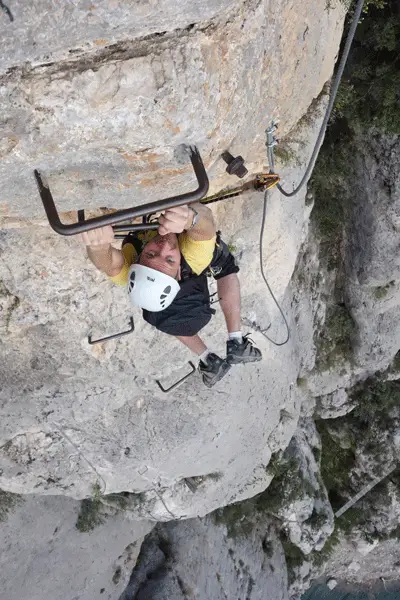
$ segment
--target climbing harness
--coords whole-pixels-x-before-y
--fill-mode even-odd
[[[81,209],[77,211],[77,222],[72,224],[62,223],[46,178],[38,169],[34,173],[40,195],[50,226],[60,235],[73,235],[107,225],[112,225],[115,239],[125,239],[128,234],[143,231],[158,230],[159,224],[155,217],[156,213],[168,208],[197,200],[206,205],[234,198],[251,189],[261,192],[274,186],[279,182],[279,176],[275,174],[264,173],[256,175],[254,180],[241,187],[225,190],[211,196],[203,197],[209,186],[207,175],[204,168],[202,160],[197,148],[190,148],[190,156],[199,187],[195,191],[132,208],[118,211],[90,219],[85,218],[85,210]],[[88,335],[88,343],[92,345],[101,343],[127,335],[134,331],[134,324],[132,317],[128,329],[111,335],[96,339]],[[124,221],[142,218],[141,224]],[[237,157],[235,161],[243,158]],[[219,300],[213,300],[212,304]],[[213,275],[219,274],[214,271]]]

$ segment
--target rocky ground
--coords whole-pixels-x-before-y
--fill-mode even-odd
[[[400,550],[398,540],[390,540],[375,544],[370,544],[363,542],[343,542],[339,549],[334,552],[329,562],[328,569],[337,579],[341,580],[341,587],[345,584],[353,589],[367,588],[376,591],[386,590],[390,591],[400,590]]]

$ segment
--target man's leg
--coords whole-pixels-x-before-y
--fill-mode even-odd
[[[202,339],[197,335],[192,336],[176,336],[179,341],[181,342],[194,353],[200,356],[206,352],[207,348]]]
[[[220,305],[224,315],[228,331],[227,333],[240,332],[241,328],[240,301],[240,285],[238,277],[235,272],[217,280],[217,289]]]
[[[215,354],[209,351],[203,341],[197,334],[193,336],[176,336],[179,341],[181,342],[194,353],[198,355],[199,359],[199,370],[202,375],[203,381],[207,387],[211,387],[221,379],[227,372],[230,368],[230,366],[226,360],[222,359]]]
[[[241,327],[240,302],[240,285],[238,277],[236,273],[231,273],[217,280],[217,285],[218,295],[227,326],[229,338],[227,344],[227,360],[230,364],[234,364],[259,361],[262,357],[260,350],[254,346],[248,338],[242,336]]]

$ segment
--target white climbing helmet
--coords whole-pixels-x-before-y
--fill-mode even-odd
[[[172,277],[154,269],[135,263],[130,268],[128,282],[128,292],[130,299],[134,305],[152,312],[159,312],[167,308],[173,301],[180,289],[179,283]]]

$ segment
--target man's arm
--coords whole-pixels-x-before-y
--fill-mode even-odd
[[[87,248],[87,252],[90,259],[97,268],[106,274],[111,277],[117,276],[121,271],[124,264],[124,257],[122,251],[115,248],[111,245],[114,240],[114,233],[111,226],[104,226],[106,227],[97,228],[81,234],[81,238]]]
[[[187,236],[195,241],[211,240],[216,234],[216,228],[211,210],[206,206],[198,202],[187,205],[180,206],[175,208],[167,209],[164,214],[160,216],[159,221],[160,225],[159,230],[160,235],[165,235],[168,233],[179,233],[186,231]],[[198,213],[198,218],[196,223],[193,228],[192,225],[195,214],[190,206]]]
[[[184,205],[166,210],[159,218],[160,226],[158,230],[160,235],[165,235],[169,233],[174,233],[178,234],[186,231],[187,236],[194,241],[212,240],[216,234],[216,230],[211,209],[197,202],[190,204],[198,214],[198,218],[194,228],[192,225],[195,214],[187,205]],[[123,252],[111,246],[114,239],[114,233],[111,226],[105,226],[81,234],[81,238],[87,248],[87,252],[90,259],[97,268],[109,276],[114,277],[120,274],[125,263]]]

